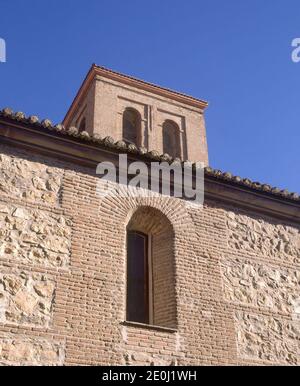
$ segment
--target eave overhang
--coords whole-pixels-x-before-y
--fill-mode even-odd
[[[109,137],[102,139],[98,137],[91,137],[85,132],[80,134],[68,131],[62,126],[49,126],[49,121],[43,121],[44,125],[38,122],[32,123],[34,117],[25,118],[19,114],[13,117],[0,114],[0,142],[46,156],[95,169],[99,162],[108,161],[114,163],[118,168],[119,154],[127,154],[129,162],[142,161],[149,165],[154,161],[173,162],[164,155],[160,156],[156,151],[145,152],[145,149],[139,149],[133,146],[125,147],[122,141],[115,142]],[[244,179],[207,167],[205,171],[205,200],[211,200],[241,208],[251,210],[284,219],[290,222],[300,223],[300,199],[297,194],[271,187],[265,184],[253,183],[248,179]]]

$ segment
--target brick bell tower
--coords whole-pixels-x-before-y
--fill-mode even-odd
[[[208,154],[204,113],[207,106],[207,102],[118,73],[93,64],[65,117],[63,123],[67,128],[74,126],[80,130],[98,134],[103,137],[111,136],[116,140],[123,140],[128,143],[133,143],[140,147],[144,147],[148,150],[156,150],[162,154],[168,153],[174,158],[180,158],[184,160],[200,161],[208,166]]]

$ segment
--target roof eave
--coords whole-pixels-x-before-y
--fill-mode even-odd
[[[98,75],[127,85],[136,88],[167,98],[172,99],[183,104],[197,108],[203,112],[208,106],[208,102],[203,100],[198,99],[188,95],[141,80],[97,65],[93,64],[84,80],[63,120],[63,124],[67,127],[69,126],[72,115],[73,117],[74,111],[86,94],[92,82]]]
[[[132,144],[128,145],[122,141],[115,141],[112,137],[101,138],[97,134],[91,135],[86,132],[79,133],[77,129],[73,128],[67,129],[62,125],[53,126],[50,120],[47,119],[40,122],[36,116],[27,117],[21,112],[14,113],[7,108],[0,111],[0,134],[1,140],[5,139],[7,141],[12,140],[16,143],[22,143],[26,139],[29,147],[31,142],[36,143],[42,143],[46,152],[52,138],[56,143],[56,147],[61,149],[57,154],[62,158],[66,157],[68,153],[72,152],[73,145],[79,149],[84,158],[89,158],[90,152],[84,150],[88,147],[93,148],[95,153],[100,154],[99,151],[106,154],[111,153],[127,153],[129,157],[138,159],[148,162],[154,161],[175,162],[184,162],[181,160],[174,159],[166,154],[162,155],[155,151],[148,151],[143,148],[138,148]],[[224,186],[232,186],[236,189],[245,191],[263,197],[267,200],[273,200],[299,207],[300,203],[300,198],[299,194],[290,192],[273,187],[267,184],[263,184],[235,176],[230,173],[206,167],[205,170],[206,181],[214,181],[216,184]],[[191,167],[198,167],[195,163]]]

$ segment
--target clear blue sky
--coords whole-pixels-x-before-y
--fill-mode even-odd
[[[0,37],[7,41],[7,63],[0,63],[0,107],[8,106],[43,118],[47,117],[56,123],[61,121],[84,76],[93,62],[209,101],[210,105],[206,115],[210,162],[211,166],[262,182],[300,192],[299,166],[300,162],[300,63],[296,64],[291,61],[291,41],[300,35],[300,4],[298,0],[123,0],[0,0]]]

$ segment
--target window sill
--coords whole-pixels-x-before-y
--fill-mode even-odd
[[[177,329],[159,326],[141,323],[129,321],[125,321],[121,322],[122,325],[132,327],[146,329],[150,330],[163,332],[170,333],[176,333],[177,331]]]

